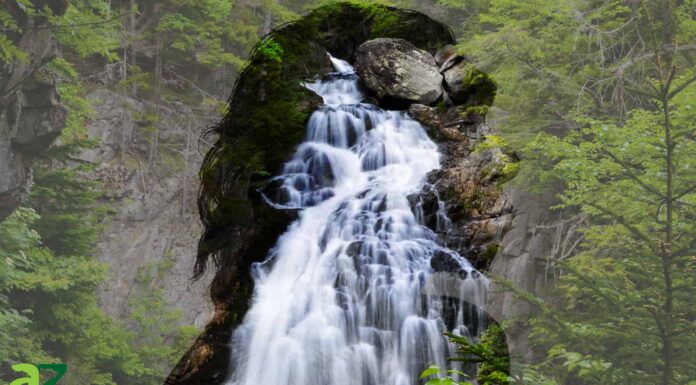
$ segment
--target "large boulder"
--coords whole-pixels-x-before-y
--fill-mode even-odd
[[[472,63],[460,56],[455,56],[444,62],[441,69],[444,76],[445,86],[449,97],[454,104],[464,104],[474,106],[478,106],[482,105],[491,106],[495,98],[497,87],[496,83],[485,73],[476,68]]]
[[[365,42],[358,47],[355,66],[357,72],[368,88],[376,93],[380,99],[391,99],[395,101],[405,101],[426,104],[433,104],[443,95],[442,78],[434,58],[431,54],[414,46],[403,39],[379,38]]]

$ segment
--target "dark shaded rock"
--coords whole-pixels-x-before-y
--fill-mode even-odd
[[[458,259],[451,254],[441,250],[437,250],[434,254],[431,259],[430,264],[435,272],[441,272],[456,273],[458,274],[462,266]]]
[[[449,67],[445,62],[443,73],[446,87],[448,95],[454,104],[463,104],[475,106],[483,105],[488,106],[492,105],[496,94],[497,86],[493,80],[485,73],[479,70],[468,61],[460,58],[459,62]]]
[[[417,48],[405,40],[397,39],[380,38],[363,43],[358,49],[356,57],[355,67],[357,72],[367,87],[374,92],[381,99],[391,99],[392,103],[399,100],[424,104],[431,104],[437,101],[443,94],[442,83],[443,78],[439,71],[434,59],[428,52]]]
[[[420,122],[428,131],[429,136],[436,141],[442,141],[463,142],[467,140],[467,136],[459,130],[465,127],[459,123],[465,123],[465,121],[459,122],[455,120],[450,120],[435,108],[426,106],[421,104],[412,104],[408,110],[409,115]]]
[[[440,231],[443,226],[446,219],[440,209],[441,202],[436,189],[432,185],[426,184],[421,191],[415,194],[412,194],[407,197],[411,209],[420,223],[421,224],[436,232]]]
[[[434,56],[438,68],[441,68],[445,62],[456,54],[456,49],[454,45],[448,44],[440,49]]]
[[[27,197],[31,184],[31,160],[45,150],[61,132],[65,125],[66,111],[60,104],[54,80],[39,71],[54,55],[56,49],[51,30],[43,27],[47,24],[45,18],[28,14],[23,5],[15,1],[8,1],[4,4],[13,19],[18,22],[18,28],[6,32],[6,37],[21,50],[27,53],[28,61],[16,60],[0,67],[0,221],[8,215]],[[67,2],[63,0],[32,1],[32,5],[40,7],[48,6],[56,15],[61,15],[67,7]]]
[[[16,135],[12,143],[20,150],[25,153],[37,154],[45,150],[60,134],[65,125],[67,109],[59,103],[59,99],[55,84],[52,80],[34,78],[26,81],[18,95],[17,106],[18,114],[15,118]]]

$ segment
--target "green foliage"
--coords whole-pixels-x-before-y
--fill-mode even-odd
[[[86,130],[86,124],[93,115],[93,107],[90,102],[86,99],[86,90],[74,65],[62,57],[57,57],[49,63],[48,69],[57,79],[57,88],[61,98],[61,102],[67,109],[66,125],[61,134],[61,140],[67,143],[76,142],[80,142],[84,145],[89,145],[84,141],[87,139]]]
[[[0,62],[5,63],[3,64],[9,63],[15,60],[18,60],[22,62],[26,62],[28,60],[26,52],[17,47],[15,43],[9,39],[6,35],[0,35]]]
[[[80,171],[61,164],[72,151],[58,147],[50,155],[50,161],[45,160],[35,167],[35,183],[29,202],[32,208],[20,208],[0,224],[0,259],[4,261],[0,268],[0,319],[2,339],[0,346],[0,367],[3,371],[16,362],[65,362],[71,368],[63,380],[68,385],[89,383],[106,385],[124,383],[158,384],[192,338],[196,328],[176,326],[180,317],[163,299],[162,292],[144,285],[131,300],[133,325],[129,329],[104,314],[97,303],[96,290],[105,277],[105,266],[95,260],[95,241],[100,232],[97,199],[100,195],[99,187],[80,176]]]
[[[265,56],[271,60],[280,62],[282,60],[283,52],[283,48],[276,42],[271,38],[269,38],[262,41],[262,43],[258,46],[257,51],[260,54]]]
[[[19,28],[17,21],[11,14],[8,8],[8,5],[3,2],[0,6],[0,28],[4,30],[2,34],[0,34],[0,64],[8,64],[15,60],[18,60],[22,62],[27,62],[28,58],[26,53],[17,46],[17,42],[11,38],[10,32],[13,32]]]
[[[54,31],[56,38],[62,46],[77,54],[79,58],[83,59],[94,55],[98,55],[110,61],[118,60],[119,56],[117,51],[120,46],[120,37],[119,33],[120,19],[115,11],[111,9],[110,2],[103,0],[71,0],[70,5],[63,16],[49,16],[49,24],[56,27]]]
[[[456,345],[455,357],[449,360],[470,364],[476,364],[476,383],[480,385],[508,385],[510,381],[510,363],[507,345],[503,329],[499,324],[493,323],[487,327],[479,342],[473,343],[467,337],[449,334],[450,341]],[[448,370],[443,376],[439,367],[432,365],[421,373],[420,379],[430,378],[425,385],[471,385],[471,382],[457,382],[462,378],[469,376],[458,370]]]
[[[580,231],[585,240],[576,255],[564,261],[552,261],[563,273],[556,287],[557,305],[533,322],[535,342],[547,349],[547,360],[535,368],[543,375],[562,383],[595,384],[657,383],[664,385],[683,383],[696,377],[693,362],[696,334],[692,329],[696,305],[693,298],[696,244],[694,223],[696,195],[693,154],[696,149],[693,106],[696,101],[696,84],[690,56],[669,53],[678,40],[693,32],[691,16],[683,17],[682,10],[693,9],[694,4],[664,4],[641,8],[636,18],[643,21],[640,30],[653,36],[651,42],[658,51],[652,54],[654,64],[643,67],[643,78],[632,80],[632,91],[645,99],[644,107],[635,107],[617,115],[576,118],[578,127],[561,137],[542,133],[527,146],[526,154],[537,166],[532,174],[537,182],[563,187],[559,195],[562,207],[575,209],[591,221]],[[619,24],[626,16],[617,5],[602,20]],[[643,58],[637,57],[627,64],[639,63]]]
[[[142,382],[150,384],[159,384],[167,375],[180,356],[190,345],[198,334],[197,328],[190,326],[178,326],[179,321],[182,315],[180,309],[172,309],[169,303],[165,300],[163,289],[156,287],[156,280],[168,272],[171,267],[171,261],[165,258],[161,263],[145,265],[139,269],[134,293],[129,299],[129,304],[131,309],[130,318],[135,326],[131,347],[142,359],[146,368],[141,376]]]
[[[11,300],[8,296],[13,288],[19,285],[21,277],[32,260],[41,259],[48,252],[40,247],[39,235],[29,227],[39,216],[31,209],[20,208],[0,224],[0,258],[3,262],[0,266],[0,326],[0,368],[5,370],[10,366],[19,362],[24,362],[24,358],[41,359],[48,359],[30,330],[31,322],[31,311],[11,306]]]
[[[58,255],[90,255],[93,250],[98,236],[101,230],[99,223],[102,210],[96,206],[96,199],[101,195],[93,182],[79,177],[80,170],[64,166],[59,168],[50,167],[35,167],[34,186],[32,190],[30,203],[33,208],[42,214],[41,219],[36,222],[34,227],[40,234],[44,244],[49,247]]]
[[[479,385],[506,385],[509,383],[510,365],[506,341],[503,329],[499,324],[491,324],[487,328],[479,343],[473,343],[466,337],[453,335],[449,335],[451,342],[456,343],[456,357],[451,360],[469,363],[473,363],[477,364],[477,369],[476,380]]]
[[[636,109],[622,128],[606,123],[588,120],[586,127],[562,139],[543,134],[528,147],[549,169],[538,168],[538,177],[544,181],[561,179],[568,187],[561,195],[562,205],[578,207],[582,212],[594,219],[593,224],[582,231],[587,241],[579,254],[561,265],[566,274],[558,285],[558,295],[563,304],[558,319],[539,319],[536,324],[536,335],[542,343],[551,345],[549,357],[564,364],[562,378],[573,376],[586,382],[607,384],[649,380],[657,383],[664,372],[665,360],[662,351],[667,333],[672,333],[674,378],[692,378],[696,375],[691,364],[696,333],[689,331],[694,311],[693,291],[695,267],[693,257],[695,202],[692,155],[696,145],[687,135],[694,130],[691,106],[695,99],[693,86],[675,101],[670,120],[674,128],[673,156],[676,161],[669,166],[674,178],[672,187],[666,186],[667,168],[664,114]],[[668,231],[680,235],[671,241],[671,250],[667,262],[662,242]],[[669,272],[673,285],[666,286],[663,271]],[[664,198],[672,196],[671,208],[666,208]],[[673,297],[669,308],[664,306],[664,298]],[[679,213],[672,217],[667,211]]]
[[[464,373],[457,370],[447,370],[443,377],[439,375],[442,371],[438,366],[432,365],[421,373],[420,379],[425,379],[431,377],[424,385],[474,385],[470,382],[460,382],[454,378],[461,377],[469,377]]]
[[[258,33],[245,24],[236,22],[233,18],[233,3],[223,0],[207,0],[205,1],[167,1],[162,6],[166,8],[167,12],[161,15],[159,22],[154,32],[164,43],[171,58],[181,61],[180,54],[191,54],[196,62],[214,68],[229,64],[238,70],[244,62],[239,56],[225,50],[225,44],[227,40],[236,41],[249,47],[258,37]]]

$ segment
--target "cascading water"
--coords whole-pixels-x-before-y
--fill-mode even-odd
[[[255,290],[252,306],[233,337],[232,376],[228,383],[238,385],[410,385],[418,383],[418,375],[430,363],[451,368],[445,359],[453,354],[452,347],[443,334],[447,331],[475,337],[481,329],[480,314],[475,305],[482,306],[488,282],[464,258],[443,247],[433,232],[417,221],[407,197],[423,188],[426,173],[439,167],[438,147],[429,139],[420,124],[402,112],[386,111],[362,102],[356,75],[348,62],[332,58],[337,72],[306,86],[324,98],[325,104],[313,113],[308,123],[306,140],[272,183],[275,192],[265,197],[269,203],[281,209],[297,209],[299,217],[281,237],[265,262],[254,266]],[[438,283],[430,260],[443,254],[460,266]],[[457,281],[454,292],[442,293],[441,283]]]

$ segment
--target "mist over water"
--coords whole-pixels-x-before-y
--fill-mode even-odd
[[[244,385],[409,385],[420,383],[417,375],[431,363],[444,368],[452,366],[445,359],[453,354],[453,347],[444,336],[445,332],[473,336],[480,332],[482,315],[471,304],[483,306],[488,282],[463,257],[445,248],[434,233],[420,223],[407,197],[424,188],[427,173],[439,167],[439,155],[436,144],[429,139],[421,125],[402,112],[382,110],[374,105],[363,103],[357,76],[348,62],[331,58],[337,72],[306,86],[324,98],[324,104],[309,119],[305,141],[285,165],[282,174],[272,180],[273,192],[267,192],[266,199],[277,208],[299,210],[298,218],[280,238],[265,262],[254,266],[255,291],[251,308],[233,336],[232,376],[227,384]],[[430,260],[437,256],[459,264],[453,273],[435,273]],[[445,295],[438,287],[437,274],[444,275],[450,285]]]

